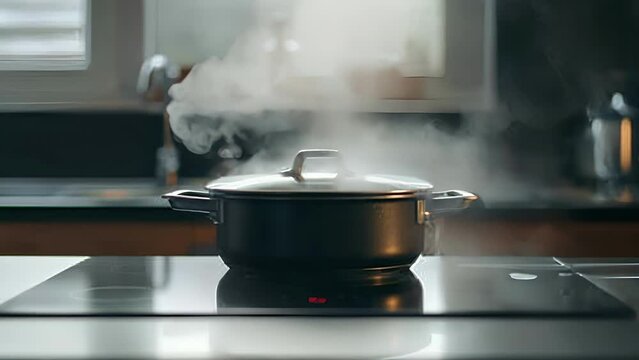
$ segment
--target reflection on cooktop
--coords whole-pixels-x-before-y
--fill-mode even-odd
[[[94,257],[66,270],[0,305],[0,314],[13,316],[80,315],[102,316],[109,315],[165,315],[169,316],[214,315],[317,315],[382,316],[408,315],[445,316],[633,316],[632,310],[585,279],[549,258],[499,258],[423,257],[409,270],[349,272],[345,273],[309,273],[300,268],[285,272],[269,272],[238,269],[229,270],[218,257]]]
[[[218,284],[217,293],[218,314],[247,314],[355,315],[363,315],[374,314],[378,315],[393,314],[417,315],[422,313],[422,284],[410,270],[399,270],[391,272],[367,272],[338,276],[334,274],[301,274],[293,272],[265,272],[247,271],[235,268],[228,271]]]

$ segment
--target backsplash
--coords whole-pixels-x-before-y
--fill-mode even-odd
[[[162,114],[138,112],[29,112],[27,113],[0,113],[0,125],[3,129],[0,133],[0,177],[155,177],[156,151],[162,144]],[[184,176],[203,176],[211,161],[192,155],[187,151],[181,151]]]

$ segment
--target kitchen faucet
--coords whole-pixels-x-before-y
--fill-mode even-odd
[[[156,54],[146,59],[142,65],[139,74],[137,86],[137,92],[152,101],[163,101],[164,106],[163,115],[163,144],[161,148],[157,149],[156,158],[156,177],[160,185],[165,186],[173,186],[177,185],[177,172],[179,168],[179,155],[172,138],[168,114],[165,109],[170,100],[168,92],[169,88],[180,79],[181,73],[181,69],[179,65],[172,62],[164,55]]]

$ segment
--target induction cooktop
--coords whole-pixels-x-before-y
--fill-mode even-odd
[[[368,316],[572,316],[617,317],[634,316],[632,309],[552,258],[467,257],[421,257],[410,269],[386,271],[309,273],[301,269],[272,272],[230,269],[217,257],[93,257],[81,262],[0,305],[0,316],[107,316],[114,315],[139,316],[251,315]]]

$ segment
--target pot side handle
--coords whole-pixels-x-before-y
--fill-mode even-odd
[[[431,216],[437,216],[445,214],[460,212],[472,206],[473,207],[482,206],[482,202],[478,195],[462,190],[445,190],[447,191],[432,192],[432,202],[429,211]]]
[[[179,190],[162,195],[162,198],[167,199],[172,209],[179,211],[193,212],[197,213],[208,214],[213,218],[217,218],[218,206],[218,201],[211,198],[208,192],[188,190]]]

